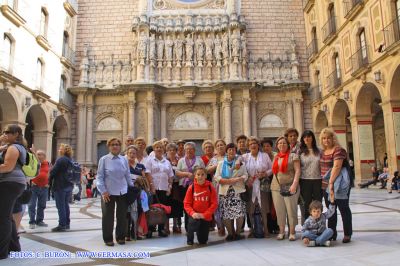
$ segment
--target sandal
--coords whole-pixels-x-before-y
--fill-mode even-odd
[[[296,239],[296,235],[294,234],[290,234],[289,239],[289,241],[295,241]]]
[[[278,240],[283,240],[285,238],[285,234],[283,233],[279,233],[276,238]]]

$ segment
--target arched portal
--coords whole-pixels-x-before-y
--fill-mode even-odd
[[[53,127],[53,133],[52,148],[52,152],[51,159],[53,163],[57,157],[58,153],[58,147],[59,147],[61,143],[70,144],[70,141],[68,125],[66,120],[64,116],[58,116],[55,121]]]
[[[40,105],[33,105],[27,113],[25,120],[26,125],[24,134],[27,141],[28,147],[31,147],[33,143],[37,149],[41,149],[45,151],[48,157],[51,158],[51,148],[52,134],[48,128],[48,120],[45,112]]]
[[[351,159],[354,160],[353,153],[352,135],[352,131],[350,122],[349,118],[350,116],[350,112],[347,103],[343,100],[338,100],[335,105],[333,109],[332,116],[332,126],[338,138],[339,143],[342,147],[346,149]]]

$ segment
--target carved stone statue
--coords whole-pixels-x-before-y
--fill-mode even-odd
[[[212,39],[210,34],[208,34],[206,41],[206,60],[208,61],[212,61],[213,59],[213,46],[214,44],[213,39]]]
[[[195,44],[196,46],[196,60],[198,61],[202,61],[204,57],[204,42],[200,35],[199,35],[197,39]]]
[[[222,49],[223,59],[225,59],[229,58],[229,38],[227,33],[224,33],[222,41]]]
[[[193,39],[191,35],[187,35],[185,42],[186,61],[192,61],[193,59],[193,49],[194,43]]]
[[[149,45],[149,59],[151,60],[155,60],[156,58],[156,46],[155,35],[153,34],[152,33],[150,38]]]
[[[171,40],[171,36],[168,36],[166,41],[165,42],[166,58],[167,61],[172,61],[173,57],[173,47],[174,43],[172,39]]]
[[[232,40],[232,56],[235,57],[239,57],[240,45],[239,37],[237,36],[235,36]]]
[[[174,44],[175,52],[175,56],[176,60],[181,61],[183,58],[183,41],[180,37],[179,35],[175,41],[175,46]]]
[[[139,39],[138,46],[138,55],[139,59],[146,59],[147,52],[148,38],[146,37],[144,32],[142,32]]]
[[[222,43],[220,38],[217,34],[214,40],[214,55],[217,60],[221,60],[222,58]]]
[[[161,35],[160,35],[157,41],[157,57],[158,61],[162,61],[163,60],[164,52],[164,41]]]
[[[243,58],[247,58],[247,42],[245,34],[244,34],[242,35],[241,36],[241,57]]]

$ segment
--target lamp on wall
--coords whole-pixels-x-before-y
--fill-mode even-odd
[[[322,111],[326,113],[328,112],[328,106],[326,104],[322,106]]]
[[[379,83],[383,83],[383,75],[381,71],[379,70],[378,70],[374,72],[374,77],[375,81]]]
[[[351,98],[350,93],[347,89],[347,91],[344,91],[343,94],[343,99],[346,101],[351,101]]]
[[[58,111],[57,110],[53,110],[52,114],[52,118],[55,119],[56,119],[56,118],[58,115]]]
[[[29,108],[31,105],[31,97],[27,97],[29,96],[25,97],[25,105],[24,103],[25,108]]]

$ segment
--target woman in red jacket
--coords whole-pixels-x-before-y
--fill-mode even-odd
[[[199,244],[206,244],[208,240],[210,222],[212,221],[212,217],[218,205],[216,191],[212,185],[211,182],[206,180],[207,173],[204,167],[197,167],[194,172],[195,177],[194,184],[188,188],[184,201],[184,208],[189,216],[187,238],[187,245],[193,245],[194,233],[196,232]]]

